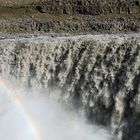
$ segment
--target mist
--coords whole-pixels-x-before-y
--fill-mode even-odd
[[[95,125],[87,123],[82,115],[80,115],[74,111],[70,109],[64,108],[64,104],[60,103],[52,98],[48,97],[46,94],[42,94],[38,92],[34,93],[34,92],[24,90],[22,91],[16,88],[14,88],[14,89],[20,98],[25,110],[27,110],[31,117],[35,127],[37,128],[37,134],[33,133],[29,123],[20,109],[15,103],[14,99],[7,94],[5,89],[4,88],[0,86],[0,140],[111,140],[112,138],[108,129]],[[39,139],[37,139],[35,135],[37,135],[39,134]]]

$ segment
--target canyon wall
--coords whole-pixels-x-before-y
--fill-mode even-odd
[[[85,33],[91,32],[94,33],[111,33],[140,32],[140,0],[106,0],[108,1],[102,0],[27,0],[29,1],[21,0],[0,0],[0,31],[3,32],[56,32]]]
[[[138,0],[25,0],[0,0],[0,4],[6,6],[13,6],[20,5],[18,6],[36,5],[42,7],[42,9],[46,12],[56,13],[73,14],[82,14],[93,15],[106,14],[113,13],[126,14],[124,13],[133,14],[140,13],[140,1]]]
[[[41,3],[43,3],[42,7],[43,7],[45,11],[60,13],[71,14],[79,14],[94,15],[107,14],[111,13],[122,14],[128,13],[129,14],[136,13],[140,13],[140,1],[138,0],[45,0]]]

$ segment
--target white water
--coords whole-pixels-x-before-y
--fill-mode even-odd
[[[90,125],[85,122],[83,118],[77,115],[73,115],[76,114],[72,111],[69,111],[63,108],[61,103],[61,105],[55,101],[53,101],[45,96],[41,94],[37,94],[27,93],[29,94],[24,94],[23,98],[23,103],[30,114],[34,120],[35,123],[38,127],[39,132],[41,136],[41,140],[110,140],[111,138],[110,134],[109,134],[108,130],[105,130],[105,129],[95,125]],[[30,128],[28,124],[22,115],[22,113],[17,108],[17,107],[14,102],[10,97],[8,97],[6,92],[1,86],[0,89],[0,140],[36,140],[31,132]]]

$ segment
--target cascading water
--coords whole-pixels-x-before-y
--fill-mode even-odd
[[[6,140],[66,140],[64,139],[71,140],[71,139],[75,140],[79,139],[80,140],[111,140],[111,136],[108,131],[103,128],[96,125],[90,125],[86,123],[82,117],[75,115],[72,111],[64,109],[61,104],[52,99],[45,94],[40,94],[39,92],[35,93],[28,92],[25,90],[15,87],[13,91],[12,90],[10,86],[6,87],[4,81],[1,80],[0,85],[0,97],[1,95],[0,102],[1,106],[0,119],[0,138]]]
[[[139,124],[140,90],[139,86],[140,80],[140,34],[131,34],[129,35],[100,35],[66,36],[57,37],[45,36],[29,36],[26,38],[25,36],[17,37],[12,36],[1,37],[0,44],[0,76],[6,78],[21,82],[19,84],[33,91],[38,90],[50,95],[54,95],[58,97],[60,101],[64,104],[72,103],[77,110],[82,110],[83,114],[90,120],[90,123],[96,123],[111,127],[111,130],[118,140],[139,140],[139,130],[140,126]],[[83,140],[91,140],[88,136]],[[45,105],[40,107],[45,110]],[[76,140],[82,139],[81,137],[77,137]],[[50,88],[52,92],[46,92]],[[82,133],[86,131],[83,128]],[[59,90],[59,92],[53,92]],[[92,136],[91,139],[95,139]],[[97,139],[101,139],[98,136]]]

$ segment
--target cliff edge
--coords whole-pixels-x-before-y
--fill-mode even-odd
[[[81,32],[106,33],[134,32],[140,32],[140,0],[28,0],[26,1],[22,0],[16,1],[18,0],[5,0],[7,1],[0,0],[0,32],[31,32],[35,31],[44,32],[64,32],[77,33]]]

